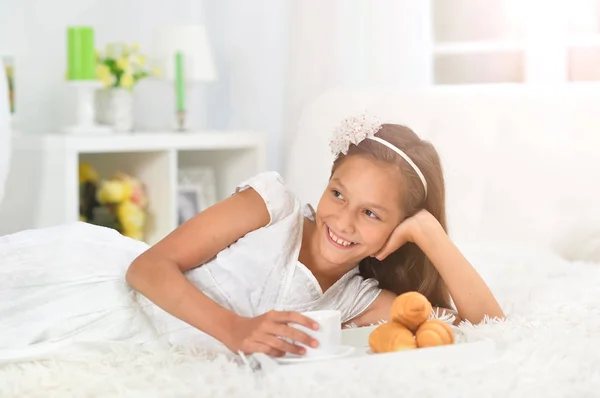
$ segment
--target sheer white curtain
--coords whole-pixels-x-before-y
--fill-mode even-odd
[[[249,129],[266,133],[269,141],[269,167],[283,172],[287,148],[294,133],[303,108],[315,98],[330,89],[341,86],[374,86],[394,87],[424,84],[428,79],[429,38],[427,19],[427,0],[255,0],[247,3],[234,0],[221,0],[217,2],[205,1],[203,5],[205,20],[214,43],[220,80],[210,84],[209,121],[214,128]]]
[[[8,92],[7,81],[4,68],[0,63],[0,204],[2,201],[6,179],[8,173],[8,169],[10,156],[10,118],[8,100]]]
[[[290,24],[287,71],[284,95],[285,106],[284,111],[284,151],[288,150],[294,139],[303,108],[328,90],[338,88],[395,89],[428,84],[430,74],[428,58],[430,54],[430,39],[427,0],[296,0],[291,3],[289,16]]]

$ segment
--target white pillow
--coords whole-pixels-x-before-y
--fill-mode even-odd
[[[566,179],[556,188],[560,193],[558,221],[554,234],[553,247],[556,252],[568,260],[600,263],[600,211],[597,206],[600,195],[600,169],[598,165],[598,157],[596,153],[596,147],[592,142],[588,146],[579,143],[579,149],[570,153],[563,165],[566,170]]]
[[[557,237],[555,245],[555,252],[567,260],[572,261],[576,261],[600,263],[600,219],[581,219],[572,221],[571,225],[563,229],[561,235]]]

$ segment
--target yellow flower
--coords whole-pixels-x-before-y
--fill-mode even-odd
[[[117,45],[113,43],[108,43],[106,46],[105,52],[107,58],[116,58],[117,54]]]
[[[123,235],[140,240],[143,238],[143,228],[145,223],[146,215],[142,208],[136,205],[130,201],[126,200],[118,205],[116,211],[117,217],[122,228]]]
[[[143,66],[142,61],[143,56],[135,54],[131,54],[129,58],[129,66],[130,70],[138,70]]]
[[[111,74],[110,69],[107,65],[103,64],[99,64],[97,67],[96,74],[97,72],[97,77],[100,79],[102,79],[110,75]]]
[[[105,88],[110,87],[114,84],[116,79],[115,78],[113,75],[108,75],[100,79],[104,87]]]
[[[135,52],[139,51],[140,49],[140,44],[136,42],[135,41],[132,45],[132,51]]]
[[[122,70],[125,71],[129,69],[129,61],[127,58],[123,57],[122,57],[117,60],[117,67]]]
[[[145,188],[143,184],[138,180],[124,173],[118,172],[111,178],[114,180],[122,181],[130,186],[132,191],[129,200],[134,204],[138,206],[143,208],[147,206],[148,202],[146,195]]]
[[[158,67],[153,67],[152,70],[152,75],[156,77],[161,77],[162,75],[162,70]]]
[[[139,55],[138,57],[138,61],[139,65],[144,66],[146,63],[146,57],[142,55]]]
[[[79,163],[79,183],[90,182],[96,182],[99,180],[99,176],[96,170],[88,163]]]
[[[120,82],[121,87],[128,89],[132,87],[134,83],[134,78],[132,74],[128,73],[124,73],[121,77]]]
[[[111,203],[119,203],[129,199],[132,193],[132,187],[128,184],[122,181],[109,180],[102,183],[100,189],[98,190],[97,197],[98,201],[102,204]]]
[[[115,78],[111,73],[110,69],[107,65],[103,64],[99,64],[97,67],[97,71],[96,71],[98,79],[103,83],[104,87],[108,87],[114,84]]]

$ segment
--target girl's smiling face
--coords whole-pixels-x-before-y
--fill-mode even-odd
[[[334,172],[324,193],[320,199],[316,213],[316,250],[329,263],[339,265],[354,265],[364,258],[374,255],[382,248],[391,234],[404,217],[401,207],[402,199],[400,171],[392,165],[356,155],[347,157]]]

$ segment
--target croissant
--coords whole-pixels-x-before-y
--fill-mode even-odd
[[[391,322],[380,325],[371,332],[369,336],[369,345],[374,353],[381,353],[392,352],[417,348],[415,338],[412,332],[401,324]]]
[[[454,333],[450,326],[446,322],[436,319],[432,319],[422,323],[416,332],[416,343],[419,348],[426,347],[430,347],[450,344],[454,344]]]
[[[394,322],[402,324],[412,331],[415,332],[421,324],[429,318],[432,310],[432,306],[428,299],[423,295],[415,291],[411,291],[398,296],[394,301],[390,311],[390,320]]]

